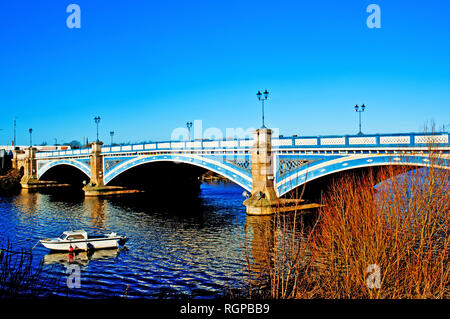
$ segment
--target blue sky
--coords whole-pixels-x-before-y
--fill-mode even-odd
[[[271,93],[266,106],[266,126],[280,129],[280,134],[317,135],[357,133],[358,117],[352,106],[365,103],[367,108],[362,117],[364,133],[380,133],[421,131],[427,122],[434,121],[439,127],[450,122],[450,2],[445,0],[413,1],[390,0],[254,1],[239,0],[179,1],[114,1],[94,0],[49,1],[0,0],[0,124],[0,144],[10,144],[13,137],[13,118],[17,116],[17,144],[28,144],[28,128],[33,128],[33,143],[47,142],[95,139],[94,116],[101,115],[100,138],[109,142],[109,130],[115,130],[115,142],[154,140],[168,140],[175,128],[184,126],[186,121],[203,120],[203,128],[247,128],[260,126],[261,107],[255,95],[258,90],[268,89]],[[381,29],[368,29],[366,8],[371,2],[381,6]],[[81,29],[68,29],[66,8],[72,2],[81,7]]]

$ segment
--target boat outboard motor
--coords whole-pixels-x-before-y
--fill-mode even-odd
[[[119,245],[123,246],[126,242],[128,239],[127,237],[123,236],[122,236],[120,240],[119,238]]]

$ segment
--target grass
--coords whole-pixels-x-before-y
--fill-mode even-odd
[[[49,287],[53,287],[55,285],[49,277],[43,273],[42,264],[41,262],[38,266],[33,265],[33,257],[31,252],[23,251],[14,251],[12,244],[8,243],[6,248],[0,249],[0,299],[11,298],[27,299],[42,296],[46,293]]]

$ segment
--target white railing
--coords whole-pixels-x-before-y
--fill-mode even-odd
[[[298,136],[272,138],[272,147],[281,149],[290,148],[316,148],[323,147],[327,148],[336,147],[385,147],[389,146],[406,147],[423,147],[430,144],[441,145],[449,147],[450,133],[427,134],[419,133],[410,133],[408,134],[395,134],[352,136],[330,136],[308,137],[296,137]],[[183,150],[233,150],[237,149],[248,150],[253,146],[253,139],[247,139],[245,140],[220,140],[170,141],[139,144],[108,146],[102,146],[102,153],[112,153],[148,151]],[[86,147],[86,149],[45,152],[36,153],[38,158],[65,156],[82,156],[87,155],[92,151]]]

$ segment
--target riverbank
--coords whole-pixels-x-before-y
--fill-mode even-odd
[[[20,183],[21,177],[21,175],[19,171],[15,170],[9,170],[5,175],[1,176],[0,177],[0,195],[5,195],[13,193],[20,191],[21,187]]]
[[[230,182],[228,179],[216,173],[211,171],[207,171],[207,172],[203,174],[200,178],[202,182]]]

